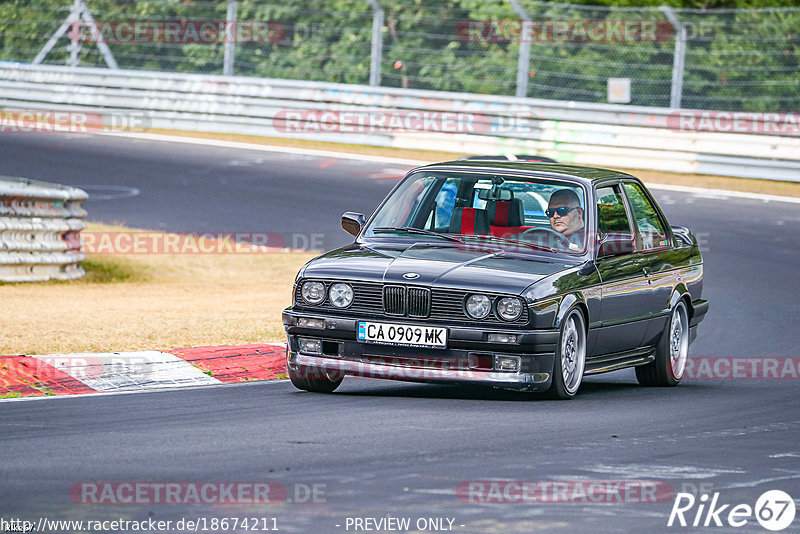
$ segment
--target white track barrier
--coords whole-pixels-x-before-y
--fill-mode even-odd
[[[80,204],[89,197],[83,190],[61,185],[18,178],[0,176],[0,280],[9,282],[40,281],[51,279],[67,280],[80,277],[85,274],[79,263],[85,256],[81,251],[80,231],[85,227],[86,212]]]
[[[0,62],[0,110],[86,110],[103,115],[97,131],[167,129],[309,139],[346,143],[479,154],[528,153],[551,157],[560,162],[603,166],[792,181],[800,181],[800,135],[780,135],[768,117],[753,129],[756,133],[733,133],[676,130],[673,109],[585,103],[289,80],[47,66]],[[427,127],[388,127],[379,131],[342,126],[340,114],[323,112],[372,112],[405,116],[412,112],[470,114],[471,131],[445,132]],[[303,120],[286,124],[287,111],[304,116]]]

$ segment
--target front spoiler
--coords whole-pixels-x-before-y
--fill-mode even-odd
[[[288,356],[288,365],[295,370],[303,370],[313,377],[315,373],[320,373],[316,376],[339,374],[362,377],[426,383],[453,383],[478,385],[526,391],[545,391],[550,387],[551,379],[550,373],[521,373],[489,371],[466,369],[451,369],[420,367],[412,367],[355,361],[332,357],[316,356],[290,352]],[[553,356],[548,357],[552,360]]]

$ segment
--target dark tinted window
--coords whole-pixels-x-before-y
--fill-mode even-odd
[[[598,231],[605,234],[610,233],[630,233],[632,232],[625,208],[622,196],[618,186],[605,186],[597,189],[598,225]]]
[[[669,244],[664,227],[654,207],[649,199],[644,192],[639,184],[626,182],[624,184],[625,192],[628,198],[638,228],[639,238],[645,250],[666,246]]]

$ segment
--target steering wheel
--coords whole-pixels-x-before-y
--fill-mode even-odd
[[[567,250],[572,243],[568,237],[561,233],[551,228],[541,227],[535,227],[524,231],[518,236],[522,237],[529,234],[533,234],[538,232],[546,234],[550,236],[555,236],[560,242]]]

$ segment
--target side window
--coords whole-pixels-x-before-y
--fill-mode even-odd
[[[625,182],[624,188],[637,224],[640,240],[645,250],[657,248],[669,245],[668,239],[661,220],[660,220],[654,207],[638,183]]]
[[[618,186],[606,186],[597,189],[598,231],[603,234],[614,233],[632,233],[631,226],[627,216],[622,196]]]
[[[438,230],[449,228],[451,218],[454,210],[458,187],[458,178],[449,178],[444,182],[435,199],[435,206],[426,222],[425,229]]]

